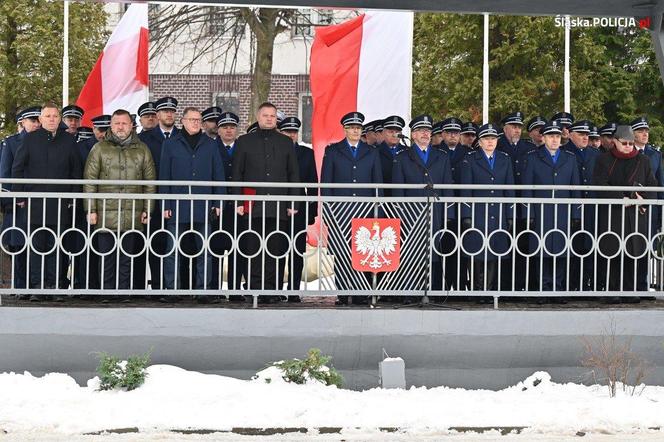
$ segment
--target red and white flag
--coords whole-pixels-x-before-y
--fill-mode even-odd
[[[125,109],[132,113],[136,112],[138,107],[148,99],[148,52],[149,48],[148,27],[148,3],[141,4],[133,3],[128,8],[120,21],[114,30],[85,83],[76,102],[85,112],[82,125],[91,126],[91,118],[103,114],[109,114],[118,109]]]
[[[325,147],[329,144],[340,140],[345,136],[339,120],[347,112],[358,111],[364,114],[367,122],[397,114],[409,122],[411,105],[412,71],[413,12],[372,11],[340,24],[317,28],[311,51],[310,81],[313,101],[312,136],[317,165],[319,172]]]

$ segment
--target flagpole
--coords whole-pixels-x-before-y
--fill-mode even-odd
[[[566,19],[564,30],[564,49],[565,53],[564,58],[564,111],[569,113],[571,108],[570,101],[570,68],[569,64],[570,54],[570,26],[568,26],[568,22]]]
[[[483,70],[483,124],[487,124],[489,121],[489,13],[484,13],[484,25]]]
[[[64,34],[63,43],[64,45],[62,71],[62,107],[69,105],[69,94],[68,96],[69,88],[69,34],[69,4],[68,0],[64,0]]]

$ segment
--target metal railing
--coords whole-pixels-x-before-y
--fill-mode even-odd
[[[371,297],[373,302],[395,296],[410,296],[441,300],[456,296],[490,296],[497,307],[499,297],[627,297],[650,296],[664,289],[662,239],[662,201],[655,198],[640,200],[629,199],[632,187],[468,185],[433,186],[405,185],[254,183],[78,180],[30,180],[2,179],[3,184],[79,186],[83,184],[104,185],[164,185],[186,187],[186,194],[47,192],[3,192],[4,221],[0,247],[11,260],[11,278],[0,294],[49,295],[198,296],[249,297],[255,307],[261,297],[295,296]],[[386,258],[379,249],[386,239],[379,228],[363,239],[371,244],[358,251],[358,232],[352,230],[352,220],[399,219],[398,254]],[[371,253],[377,263],[400,260],[394,271],[360,272],[353,263],[354,250],[366,264]],[[354,189],[374,196],[305,196],[299,187],[311,189]],[[381,196],[386,191],[420,191],[421,197]],[[592,191],[592,198],[558,198],[559,193],[565,195]],[[664,189],[639,187],[638,191],[654,197]],[[607,192],[625,191],[626,198],[605,198]],[[223,194],[197,192],[202,187],[224,190]],[[492,197],[502,191],[515,192],[515,197]],[[316,239],[315,246],[307,245],[307,237]],[[96,211],[96,225],[87,222]],[[310,225],[318,214],[323,222]],[[173,211],[170,218],[163,217],[166,209]],[[141,215],[147,205],[149,218]]]

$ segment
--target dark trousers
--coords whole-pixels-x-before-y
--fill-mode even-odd
[[[567,258],[563,256],[561,257],[552,257],[546,256],[541,259],[542,267],[541,265],[542,273],[542,291],[562,291],[566,290],[566,274],[567,270],[566,266],[567,262]],[[555,270],[554,267],[554,262],[555,264]]]
[[[469,286],[468,276],[469,266],[469,259],[458,249],[450,254],[450,253],[456,246],[457,237],[458,239],[463,231],[453,219],[448,224],[448,228],[454,235],[447,233],[443,234],[440,240],[440,251],[444,256],[440,258],[443,260],[444,272],[445,289],[448,290],[454,289],[459,290],[466,290]]]
[[[93,243],[94,250],[86,244],[86,238],[94,232],[92,226],[88,235],[88,225],[86,221],[86,214],[81,211],[77,213],[75,228],[83,232],[84,236],[77,233],[70,236],[65,235],[66,249],[73,253],[83,252],[72,257],[72,261],[73,265],[71,279],[71,285],[76,289],[86,289],[84,288],[97,289],[100,287],[99,272],[99,255],[93,251],[98,249],[98,242],[97,235],[93,236]]]
[[[307,233],[299,233],[306,230],[306,219],[298,214],[295,219],[293,227],[288,223],[289,236],[292,246],[288,255],[288,259],[284,258],[279,260],[279,281],[283,281],[286,273],[286,268],[288,268],[288,273],[287,290],[299,290],[302,278],[302,274],[304,266],[304,259],[303,255],[306,253]]]
[[[256,257],[249,259],[249,289],[258,290],[270,290],[281,289],[284,281],[278,282],[278,260],[274,256],[279,256],[284,254],[287,249],[287,241],[284,235],[276,234],[269,239]],[[264,223],[264,229],[260,218],[254,218],[251,229],[257,232],[262,238],[266,238],[270,233],[279,230],[287,232],[287,226],[285,221],[279,222],[274,218],[265,218]],[[255,251],[259,250],[261,246],[259,238],[253,234],[248,234],[246,240],[247,250],[248,248],[252,255]],[[267,252],[269,250],[272,256]]]
[[[167,250],[167,235],[162,232],[154,235],[150,244],[150,237],[155,231],[162,229],[162,217],[159,211],[155,210],[152,215],[148,224],[143,226],[143,231],[152,249],[148,247],[144,253],[134,259],[134,267],[133,288],[138,289],[146,289],[146,272],[148,264],[150,269],[150,282],[152,289],[160,289],[162,281],[162,259],[152,251],[153,250],[163,255]]]
[[[649,286],[647,278],[648,264],[648,257],[634,259],[624,256],[622,262],[619,254],[617,257],[610,259],[598,258],[598,290],[604,289],[608,278],[608,290],[613,291],[647,291]]]
[[[496,290],[496,285],[497,265],[498,261],[494,259],[488,260],[486,261],[480,258],[481,259],[473,259],[473,277],[472,286],[474,291]],[[485,268],[485,263],[486,265],[486,271]]]
[[[50,229],[53,233],[43,230],[36,232],[32,239],[32,247],[30,248],[29,267],[30,288],[42,288],[42,283],[44,288],[66,288],[68,284],[66,280],[66,273],[68,265],[67,257],[56,244],[54,234],[59,235],[57,226],[53,225],[31,225],[31,233],[42,227]]]
[[[131,281],[131,257],[121,251],[119,246],[116,243],[116,234],[102,232],[94,236],[98,237],[99,251],[101,254],[105,254],[115,246],[115,250],[111,253],[102,257],[101,289],[129,289]],[[138,241],[131,235],[127,235],[122,242],[122,248],[129,253],[134,254],[139,250]]]
[[[225,257],[228,261],[227,277],[228,287],[229,290],[242,290],[242,277],[246,284],[248,280],[247,275],[247,258],[238,253],[238,249],[240,245],[236,243],[236,247]],[[234,211],[234,205],[229,205],[223,209],[221,224],[221,228],[230,235],[231,238],[237,239],[240,234],[247,229],[247,223],[246,216],[239,216]],[[213,235],[210,241],[210,248],[216,255],[222,255],[228,252],[231,248],[231,243],[227,235],[218,233]],[[221,289],[223,282],[223,272],[224,258],[218,258],[214,256],[212,258],[212,275],[211,288],[216,289]],[[219,229],[219,225],[214,225],[215,231]],[[246,253],[244,249],[241,250]]]
[[[3,240],[5,246],[7,250],[15,254],[12,257],[13,271],[13,287],[21,289],[27,287],[27,281],[29,278],[27,267],[27,260],[28,250],[26,247],[21,253],[16,253],[25,246],[27,234],[27,228],[26,209],[15,208],[15,211],[7,210],[4,215],[3,224],[3,229],[9,228],[13,228],[10,232],[4,235]],[[20,232],[25,232],[25,238]]]

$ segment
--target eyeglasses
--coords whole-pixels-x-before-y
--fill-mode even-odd
[[[622,146],[633,146],[634,144],[634,142],[626,141],[618,141],[620,142]]]
[[[191,118],[183,118],[183,120],[192,122],[193,123],[201,123],[202,121],[202,119],[198,118],[199,119]]]

